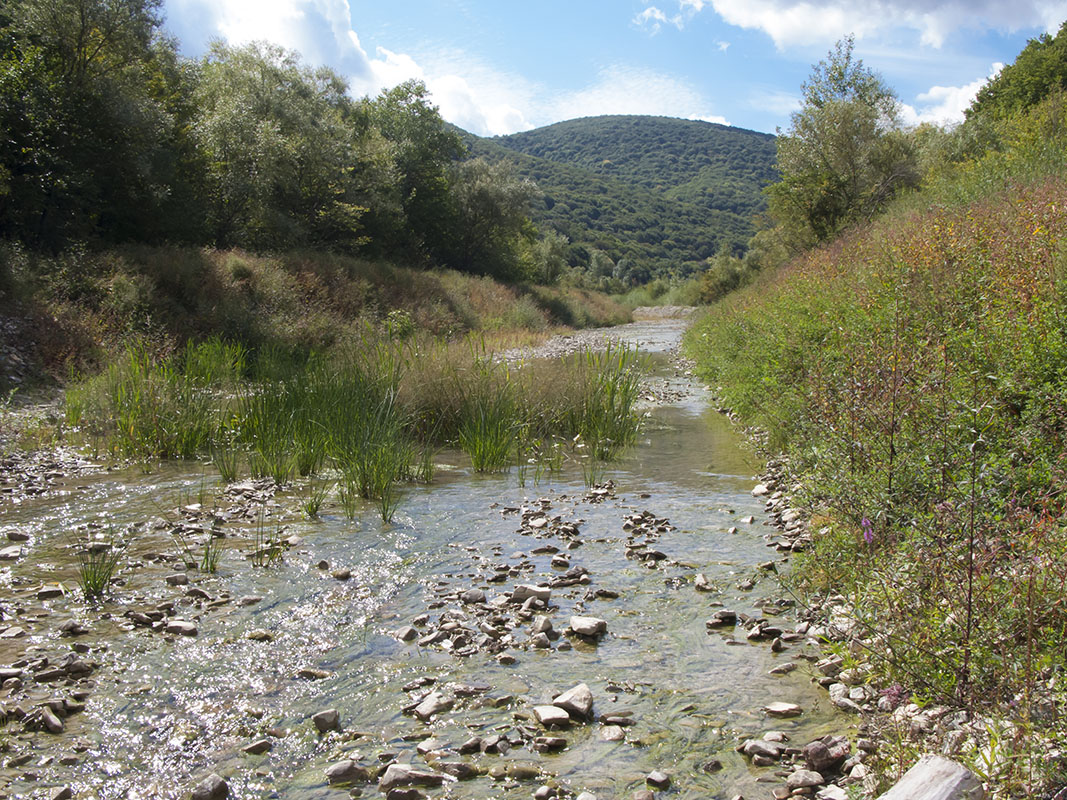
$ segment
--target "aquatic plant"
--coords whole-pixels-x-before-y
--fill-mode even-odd
[[[92,532],[88,531],[84,540],[78,539],[73,544],[78,564],[78,582],[85,598],[90,601],[98,599],[109,591],[126,545],[117,541],[113,528],[108,526],[106,536],[93,536]]]
[[[312,479],[307,483],[301,503],[301,508],[310,519],[317,519],[320,511],[329,492],[334,482],[327,480]]]
[[[254,567],[263,568],[270,567],[281,560],[284,552],[284,547],[280,541],[281,528],[275,528],[272,532],[266,525],[264,512],[260,511],[253,535],[253,548],[248,556],[251,563]]]

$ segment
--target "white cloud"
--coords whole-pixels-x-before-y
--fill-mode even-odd
[[[672,22],[663,11],[652,5],[634,17],[634,24],[647,27],[654,33],[658,33],[663,24],[669,24]]]
[[[926,122],[941,125],[949,125],[961,122],[964,118],[964,113],[980,89],[990,80],[997,75],[1004,65],[996,62],[992,66],[989,77],[977,79],[963,86],[953,87],[935,86],[917,96],[917,105],[901,104],[901,116],[904,123],[913,126]]]
[[[824,2],[813,0],[679,0],[681,11],[694,13],[709,5],[729,24],[746,29],[761,30],[772,38],[779,49],[797,45],[826,44],[852,32],[859,38],[878,34],[893,28],[911,29],[919,34],[922,44],[940,48],[948,34],[958,30],[972,28],[992,28],[1011,31],[1038,26],[1054,32],[1067,16],[1067,2],[1063,0],[1017,0],[1009,4],[1001,0],[831,0]]]
[[[677,13],[669,15],[657,6],[649,6],[634,17],[633,23],[638,26],[647,27],[653,34],[658,33],[664,24],[671,24],[680,30],[684,29],[686,24],[707,5],[707,0],[678,0],[679,9]]]
[[[717,41],[716,45],[721,52],[726,53],[730,46],[730,42],[724,41]]]
[[[349,0],[168,0],[169,15],[195,19],[199,30],[209,30],[235,46],[263,39],[300,52],[309,63],[330,65],[348,78],[353,96],[372,95],[410,79],[423,80],[444,119],[479,135],[500,135],[577,117],[611,114],[643,114],[684,117],[729,124],[722,116],[716,114],[700,91],[672,75],[618,64],[601,70],[587,87],[562,93],[498,69],[463,51],[420,52],[417,57],[379,47],[370,55],[351,26]],[[696,13],[705,6],[707,0],[682,0],[679,15]],[[664,16],[657,24],[675,23]],[[656,23],[655,12],[647,18]]]
[[[677,116],[729,124],[723,117],[710,113],[707,101],[699,90],[672,75],[625,65],[614,65],[601,70],[596,81],[588,87],[562,95],[545,107],[545,115],[553,121],[606,114],[642,114],[662,116]]]
[[[767,88],[754,92],[750,98],[749,103],[751,107],[769,112],[777,116],[785,117],[800,109],[802,105],[802,98],[797,94],[773,88]]]

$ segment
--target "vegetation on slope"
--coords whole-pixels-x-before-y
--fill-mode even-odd
[[[993,712],[992,730],[963,754],[1001,796],[1035,796],[1067,775],[1063,756],[1049,757],[1048,743],[1067,739],[1067,661],[1062,645],[1067,626],[1067,161],[1067,99],[1053,82],[1020,107],[1014,102],[994,115],[979,101],[966,124],[952,131],[920,131],[926,147],[924,189],[902,195],[883,216],[827,239],[714,306],[688,340],[703,373],[743,421],[765,428],[774,447],[784,450],[819,531],[814,550],[795,571],[803,591],[844,593],[871,646],[863,655],[887,683],[897,680],[922,700],[954,702],[973,712]],[[992,95],[1014,97],[1009,83],[1038,79],[1017,64]],[[856,207],[844,208],[836,227],[871,216],[858,195]]]
[[[78,249],[50,258],[13,247],[0,248],[0,273],[11,275],[20,295],[26,296],[19,315],[28,320],[23,341],[34,341],[42,370],[58,378],[93,368],[109,355],[121,352],[128,341],[138,341],[159,355],[181,351],[187,338],[199,341],[219,337],[254,351],[278,350],[302,357],[362,338],[368,325],[380,332],[418,332],[454,339],[471,332],[489,335],[503,345],[519,336],[544,336],[554,328],[610,325],[628,321],[629,312],[605,296],[574,288],[503,284],[487,277],[445,270],[427,271],[395,267],[386,263],[310,251],[292,251],[265,257],[241,251],[132,245],[99,253]],[[0,389],[8,388],[0,370]]]
[[[468,138],[471,154],[512,164],[517,174],[535,181],[541,194],[532,204],[531,216],[542,229],[555,231],[569,239],[568,264],[580,273],[574,277],[618,290],[660,277],[685,277],[706,268],[707,260],[721,251],[739,254],[754,231],[754,217],[765,207],[761,189],[775,178],[773,136],[701,122],[643,116],[608,116],[568,121],[532,131],[490,139]]]

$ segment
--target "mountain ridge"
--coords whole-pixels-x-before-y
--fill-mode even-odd
[[[774,136],[704,121],[637,115],[603,115],[563,121],[528,131],[496,137],[481,137],[462,132],[471,156],[510,162],[518,175],[534,180],[544,194],[531,209],[532,220],[542,229],[551,229],[569,237],[571,266],[588,267],[593,251],[600,251],[617,263],[623,260],[625,277],[631,284],[663,275],[685,276],[701,268],[703,262],[724,247],[740,253],[755,229],[754,218],[765,209],[762,188],[776,179]]]

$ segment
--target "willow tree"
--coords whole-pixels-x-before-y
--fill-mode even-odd
[[[881,78],[853,56],[854,40],[850,37],[838,42],[826,59],[818,63],[802,87],[803,106],[792,115],[790,129],[777,137],[778,167],[782,180],[767,189],[769,213],[782,229],[793,246],[803,248],[831,238],[846,224],[873,216],[899,188],[917,183],[916,161],[909,135],[901,127],[897,97]]]

